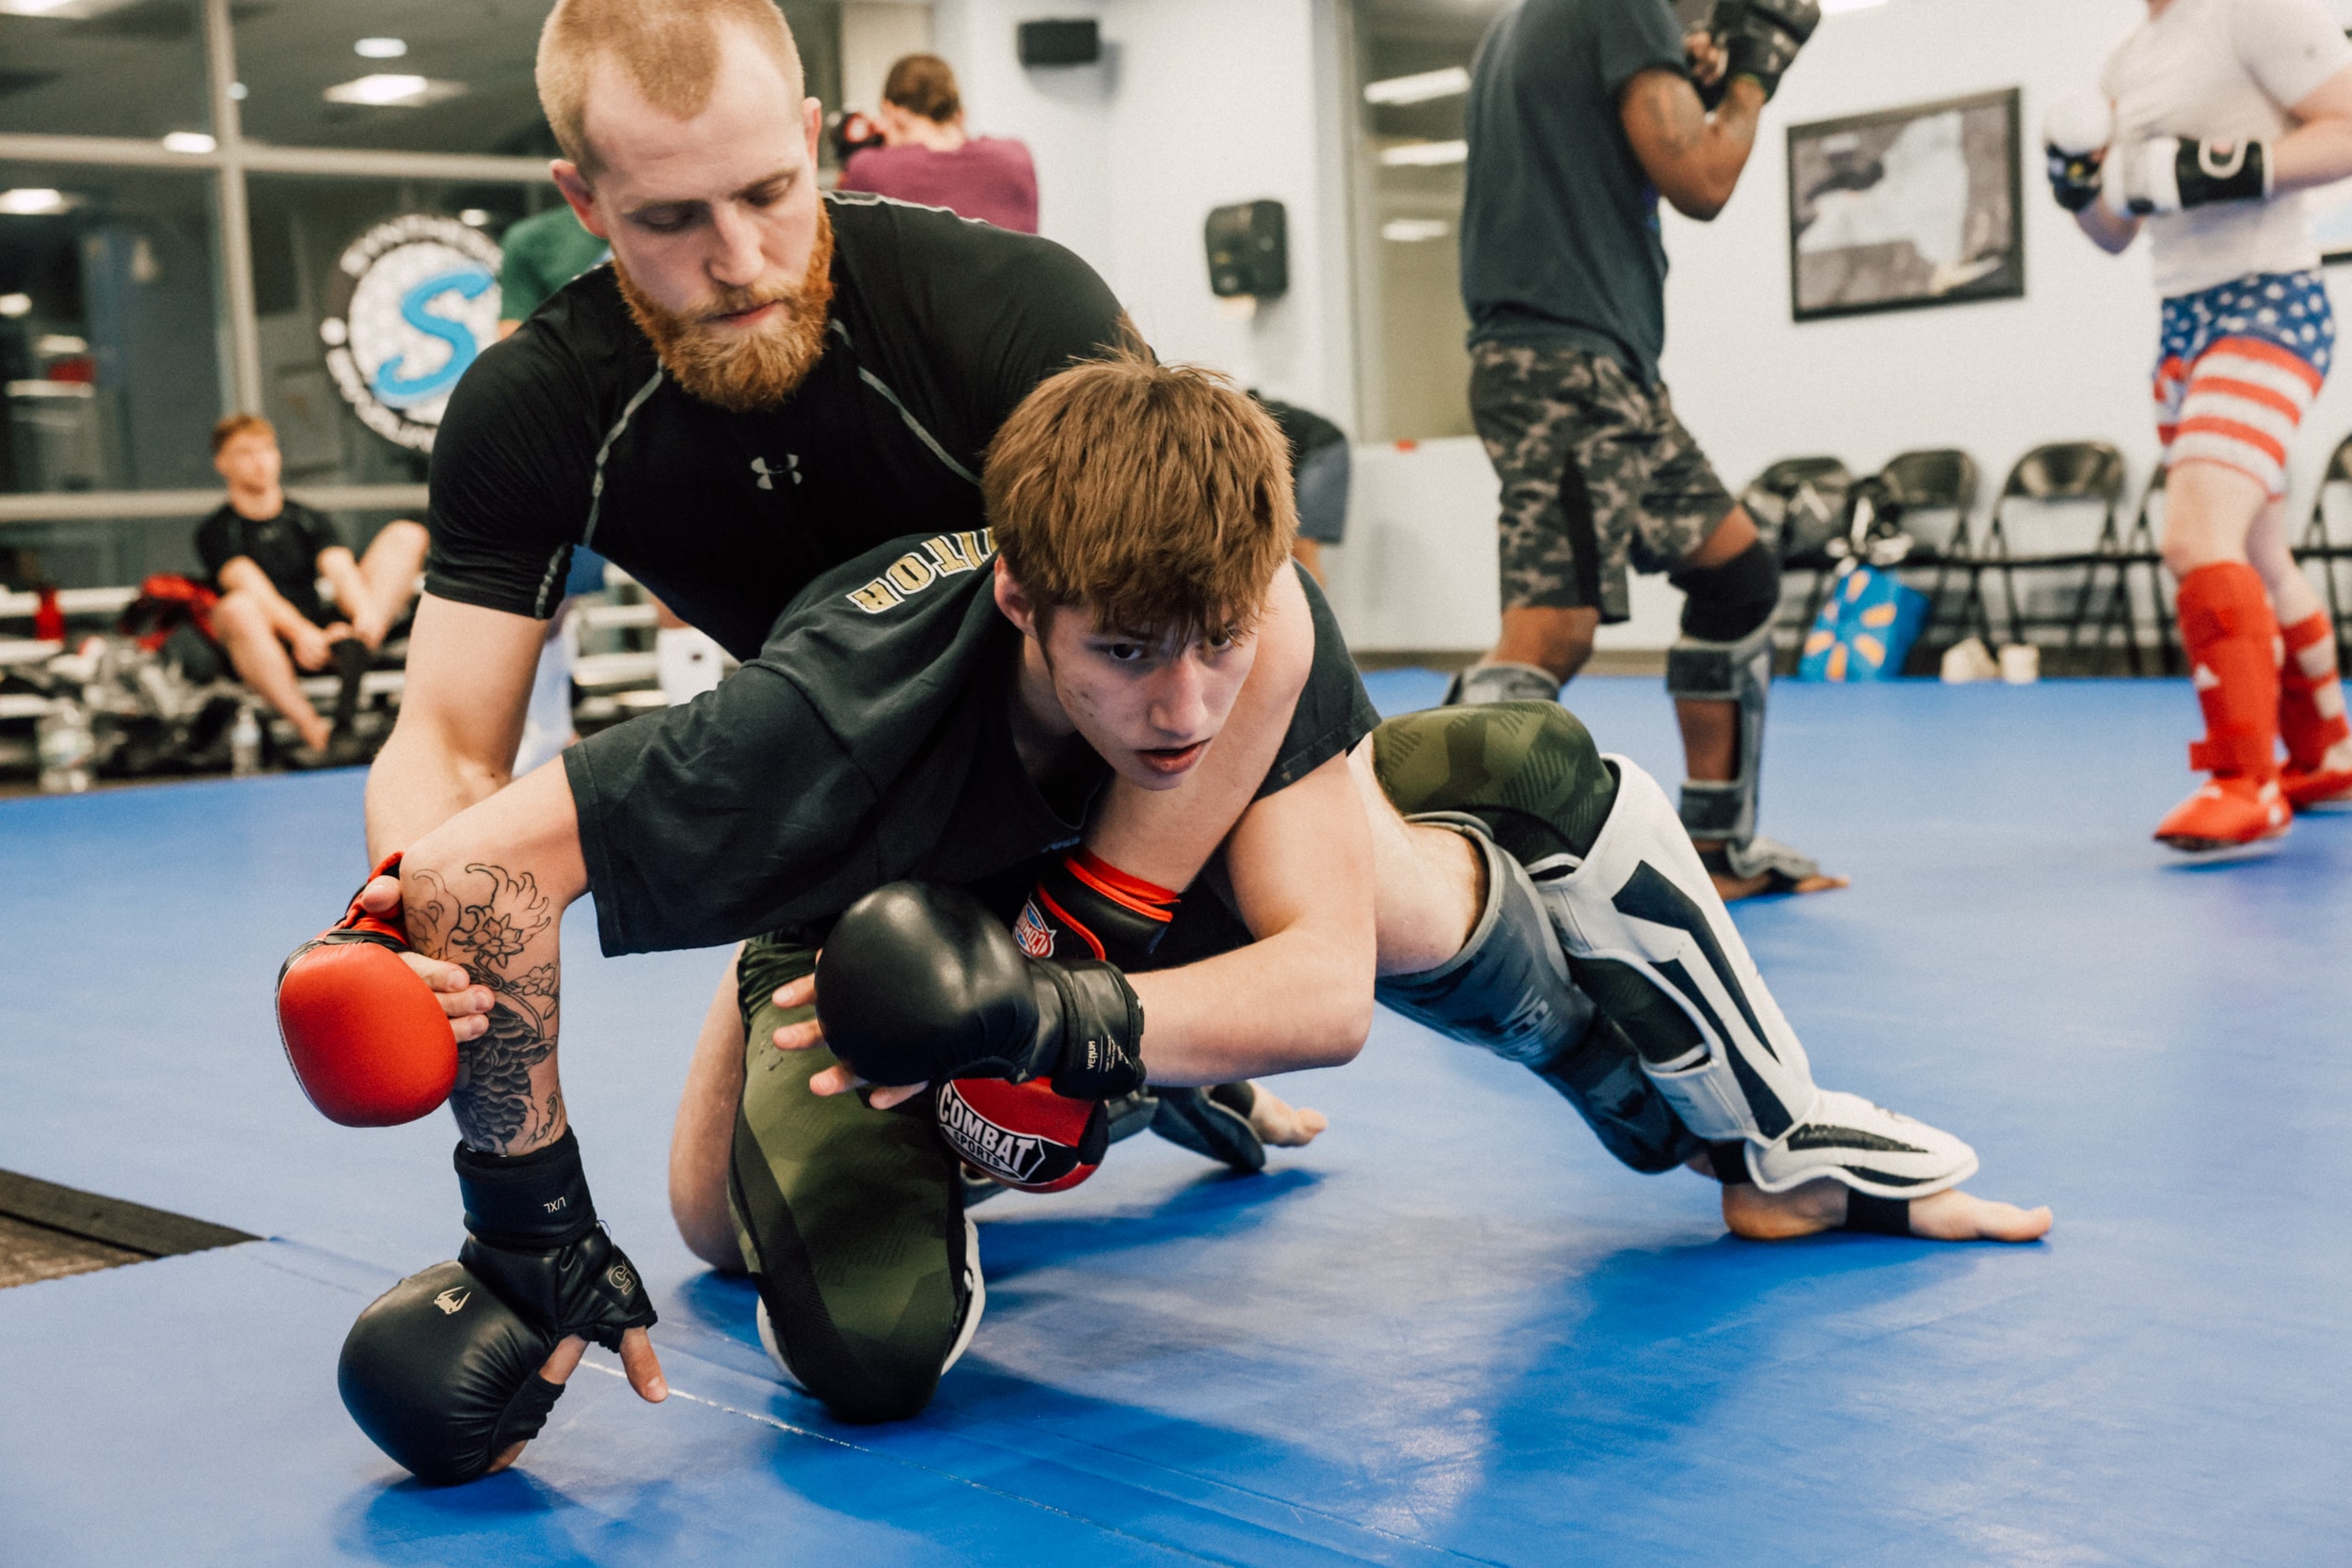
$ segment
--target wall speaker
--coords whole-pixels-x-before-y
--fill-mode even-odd
[[[1280,296],[1287,289],[1286,215],[1283,203],[1272,198],[1216,208],[1206,219],[1204,234],[1213,293],[1219,297],[1252,296],[1263,299]]]
[[[1017,27],[1017,47],[1019,61],[1023,67],[1062,67],[1097,64],[1102,53],[1098,23],[1092,19],[1072,20],[1039,20],[1021,23]]]

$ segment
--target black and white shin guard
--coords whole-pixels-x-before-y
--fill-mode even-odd
[[[1445,1036],[1526,1066],[1572,1105],[1610,1152],[1629,1167],[1649,1175],[1674,1168],[1703,1148],[1645,1076],[1635,1049],[1575,985],[1554,931],[1524,867],[1495,843],[1482,819],[1464,814],[1429,813],[1407,819],[1457,832],[1476,847],[1485,863],[1486,899],[1472,931],[1456,956],[1433,970],[1379,980],[1375,992],[1383,1004]]]
[[[1627,758],[1605,757],[1619,780],[1615,802],[1587,857],[1553,856],[1529,868],[1579,983],[1633,1039],[1647,1075],[1692,1132],[1710,1145],[1740,1145],[1750,1178],[1763,1191],[1776,1194],[1826,1175],[1858,1192],[1894,1199],[1926,1196],[1959,1183],[1979,1166],[1974,1150],[1951,1135],[1849,1094],[1816,1088],[1803,1046],[1776,1006],[1702,864],[1682,821],[1654,780]]]
[[[1406,820],[1456,832],[1475,847],[1484,861],[1486,895],[1480,916],[1460,951],[1446,962],[1427,971],[1381,978],[1375,987],[1377,1001],[1448,1037],[1477,1045],[1513,1062],[1539,1069],[1582,1039],[1594,1015],[1593,1002],[1576,987],[1527,871],[1494,842],[1484,822],[1464,813],[1426,813]]]

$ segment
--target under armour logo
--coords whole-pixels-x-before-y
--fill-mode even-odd
[[[788,476],[794,484],[801,483],[802,477],[798,472],[798,455],[787,453],[785,458],[786,468],[778,469],[770,467],[764,457],[755,457],[749,466],[757,477],[757,487],[763,490],[773,490],[773,478]]]
[[[433,1298],[434,1305],[447,1315],[453,1315],[460,1310],[469,1298],[471,1291],[451,1287]]]

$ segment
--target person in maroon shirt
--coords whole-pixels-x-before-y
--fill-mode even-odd
[[[873,118],[885,145],[858,150],[847,161],[838,189],[863,191],[950,211],[1011,230],[1035,234],[1038,230],[1038,188],[1033,162],[1025,145],[1016,139],[967,135],[957,81],[948,63],[934,55],[921,54],[899,57],[885,77],[882,104]]]

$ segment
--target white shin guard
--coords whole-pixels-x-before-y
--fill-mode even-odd
[[[1778,1009],[1693,847],[1680,816],[1653,779],[1627,758],[1610,755],[1619,786],[1612,813],[1586,858],[1554,857],[1528,867],[1581,981],[1636,1040],[1645,1070],[1694,1134],[1710,1143],[1741,1143],[1756,1185],[1777,1193],[1824,1175],[1883,1196],[1921,1196],[1963,1180],[1977,1168],[1975,1154],[1959,1139],[1846,1094],[1818,1090],[1802,1043]],[[1688,1021],[1689,1031],[1641,1027],[1610,999],[1638,977]]]

